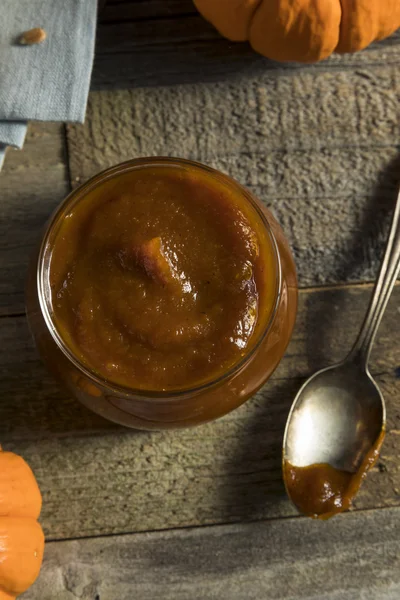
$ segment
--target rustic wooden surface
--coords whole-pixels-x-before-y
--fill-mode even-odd
[[[263,74],[266,70],[276,72],[304,70],[304,66],[279,64],[261,57],[252,51],[248,44],[233,43],[221,37],[196,11],[191,0],[118,0],[114,2],[109,0],[100,14],[92,85],[95,89],[136,87],[140,86],[229,80]],[[331,70],[342,71],[372,66],[381,67],[399,64],[400,36],[398,32],[390,38],[370,47],[366,51],[352,55],[336,56],[306,69],[312,71]]]
[[[195,14],[189,0],[109,1],[101,14],[93,87],[131,87],[135,90],[92,92],[85,126],[69,126],[67,145],[63,125],[32,124],[24,152],[9,151],[0,179],[0,440],[4,447],[23,454],[35,471],[45,498],[41,520],[49,541],[42,576],[25,598],[43,600],[130,600],[137,597],[194,600],[218,599],[397,600],[400,594],[400,467],[400,349],[399,344],[400,284],[394,290],[373,351],[371,369],[387,400],[388,430],[381,457],[356,499],[354,511],[323,524],[297,517],[284,492],[280,467],[281,440],[289,406],[302,381],[314,370],[341,358],[351,345],[366,309],[379,259],[400,174],[400,126],[399,35],[361,54],[334,58],[315,67],[279,67],[253,54],[246,45],[231,45]],[[217,422],[195,429],[168,433],[130,431],[107,422],[82,407],[55,384],[35,354],[24,315],[23,288],[29,255],[48,215],[71,188],[110,164],[145,154],[179,155],[209,163],[235,176],[264,200],[282,223],[294,249],[301,285],[299,316],[293,339],[272,380],[246,405]]]
[[[24,309],[24,284],[29,257],[40,234],[40,230],[52,211],[68,192],[70,187],[68,176],[64,130],[64,126],[56,124],[32,124],[29,129],[23,151],[8,149],[4,166],[0,174],[0,316],[23,313]]]
[[[83,542],[73,541],[47,544],[44,567],[40,579],[24,597],[28,600],[76,600],[130,600],[137,598],[144,600],[271,600],[397,600],[400,596],[400,560],[399,556],[400,508],[344,515],[325,523],[299,519],[288,519],[250,524],[199,528],[188,530],[99,538]]]

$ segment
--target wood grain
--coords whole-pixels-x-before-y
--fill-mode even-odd
[[[94,89],[138,87],[149,85],[167,85],[182,83],[229,80],[250,75],[260,76],[266,72],[340,70],[355,69],[374,65],[381,67],[398,64],[400,53],[400,33],[357,54],[334,56],[314,66],[306,67],[302,65],[277,63],[264,58],[254,52],[247,43],[233,43],[221,37],[214,28],[195,11],[192,0],[169,0],[165,2],[154,0],[146,2],[132,0],[123,2],[108,2],[100,14],[92,85]]]
[[[23,151],[8,149],[4,166],[0,176],[0,315],[14,314],[24,312],[24,284],[27,265],[34,245],[37,241],[42,227],[54,208],[67,194],[69,190],[67,171],[64,128],[61,124],[43,123],[30,125]]]
[[[44,564],[39,580],[28,593],[23,595],[23,600],[131,600],[136,597],[145,600],[244,600],[274,599],[278,600],[398,600],[400,593],[400,508],[343,515],[324,523],[304,519],[292,519],[186,530],[51,543],[46,546]]]
[[[59,390],[37,359],[31,344],[24,317],[0,319],[0,397],[0,438],[2,445],[23,455],[35,470],[44,498],[42,521],[48,538],[55,539],[281,517],[295,514],[286,497],[281,479],[280,456],[283,431],[290,404],[304,377],[317,369],[343,357],[354,339],[370,296],[371,285],[301,291],[299,315],[294,337],[282,362],[271,380],[256,397],[234,412],[219,421],[198,428],[174,432],[138,432],[115,426],[92,414]],[[388,429],[380,463],[371,473],[356,502],[356,509],[400,505],[400,469],[398,463],[400,448],[400,379],[396,370],[400,364],[400,348],[398,344],[400,286],[396,286],[381,327],[372,358],[371,367],[387,401]]]
[[[172,17],[181,18],[187,15],[199,15],[192,0],[168,0],[168,3],[163,0],[149,0],[142,2],[135,0],[113,1],[108,0],[106,3],[99,16],[99,20],[101,24],[108,24],[118,22],[136,21],[148,19],[151,20],[161,20],[166,17]]]
[[[294,251],[301,286],[351,281],[372,280],[376,273],[387,229],[387,219],[394,200],[400,176],[400,78],[397,68],[388,66],[380,69],[365,69],[343,73],[304,72],[273,77],[269,74],[241,81],[139,89],[132,91],[91,93],[86,124],[82,126],[68,126],[68,138],[71,174],[75,185],[108,166],[137,156],[178,155],[207,163],[231,175],[247,186],[271,208],[283,226]]]

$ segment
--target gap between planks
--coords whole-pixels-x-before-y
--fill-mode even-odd
[[[55,544],[65,542],[92,540],[111,538],[120,538],[128,536],[138,536],[152,534],[178,533],[195,530],[215,530],[219,528],[225,528],[256,524],[267,523],[282,521],[288,522],[293,521],[301,522],[314,521],[318,521],[318,519],[312,519],[300,513],[296,515],[276,516],[268,518],[250,519],[243,521],[238,521],[234,522],[230,521],[200,525],[192,525],[151,529],[126,531],[118,533],[111,533],[68,537],[62,538],[58,538],[46,537],[46,544]],[[339,514],[339,518],[345,516],[359,514],[371,513],[379,511],[392,511],[398,509],[400,513],[400,505],[398,506],[386,506],[374,508],[354,508]]]

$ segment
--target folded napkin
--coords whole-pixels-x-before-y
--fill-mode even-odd
[[[0,169],[4,158],[6,146],[22,147],[26,133],[28,120],[83,122],[85,114],[93,61],[97,10],[97,0],[1,0],[0,51]],[[18,41],[23,33],[37,27],[42,28],[46,33],[46,40],[39,44],[21,45]]]

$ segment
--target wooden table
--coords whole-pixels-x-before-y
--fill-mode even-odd
[[[388,428],[381,458],[358,495],[353,511],[323,523],[299,517],[284,495],[280,466],[281,440],[289,406],[301,382],[313,371],[342,357],[353,341],[367,305],[383,245],[400,175],[400,44],[398,36],[357,55],[331,59],[315,67],[279,67],[255,55],[246,47],[224,41],[194,13],[189,0],[109,2],[100,17],[97,55],[86,125],[31,124],[24,152],[9,151],[0,180],[0,358],[1,372],[0,439],[3,446],[24,455],[35,471],[43,493],[42,523],[48,540],[41,577],[24,598],[32,600],[155,600],[330,599],[397,600],[400,596],[400,286],[394,290],[373,351],[370,367],[387,400]],[[187,431],[152,433],[125,430],[87,411],[56,385],[39,361],[29,336],[24,313],[23,287],[28,258],[44,220],[71,188],[102,168],[136,155],[177,155],[197,159],[230,173],[250,188],[276,213],[294,249],[301,284],[299,315],[292,343],[271,381],[246,405],[215,423]]]

